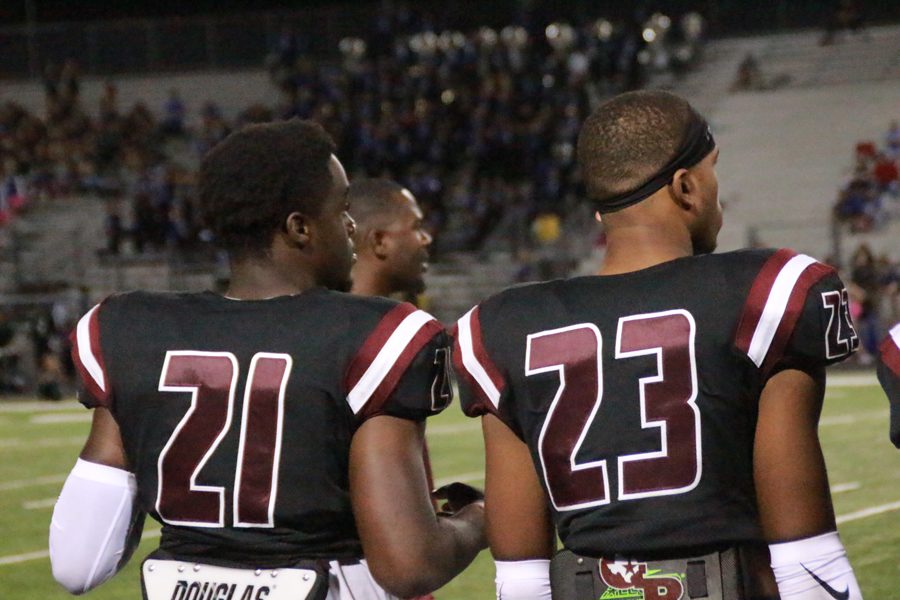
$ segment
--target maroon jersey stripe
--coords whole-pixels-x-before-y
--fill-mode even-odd
[[[900,349],[894,341],[892,337],[889,334],[882,343],[880,347],[881,359],[885,366],[886,366],[896,375],[900,378]]]
[[[350,364],[344,379],[344,387],[346,392],[352,390],[362,377],[375,359],[382,348],[390,337],[405,318],[417,310],[411,303],[400,303],[383,316],[381,320],[360,348]]]
[[[767,374],[771,369],[782,357],[798,320],[802,314],[807,297],[812,287],[829,275],[835,272],[832,267],[819,263],[814,263],[806,268],[799,277],[792,291],[783,315],[762,366],[762,371]]]
[[[413,337],[397,358],[385,377],[379,384],[366,403],[359,416],[363,420],[378,413],[391,395],[402,377],[419,352],[427,345],[430,340],[443,331],[443,326],[434,319],[425,323]]]
[[[781,270],[790,259],[798,254],[790,249],[780,249],[771,256],[762,267],[754,280],[743,309],[735,335],[735,346],[745,354],[749,352],[752,339],[775,281]]]

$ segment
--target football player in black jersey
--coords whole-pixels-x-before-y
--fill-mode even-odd
[[[900,448],[900,323],[896,323],[891,329],[879,348],[877,371],[878,378],[890,402],[890,438],[895,447]]]
[[[353,222],[348,213],[347,178],[325,131],[308,121],[249,126],[215,147],[201,163],[198,188],[204,219],[230,258],[231,278],[226,294],[166,294],[135,292],[109,297],[81,318],[72,339],[81,381],[80,400],[95,411],[89,439],[56,504],[50,531],[51,561],[55,578],[74,594],[87,591],[116,573],[134,549],[145,512],[163,524],[160,546],[141,567],[146,598],[211,597],[374,599],[410,596],[436,589],[462,570],[484,545],[480,503],[456,505],[453,517],[434,515],[421,458],[425,418],[442,410],[450,402],[445,332],[433,317],[409,304],[339,293],[350,288]]]
[[[606,228],[609,249],[597,275],[511,288],[481,303],[458,320],[453,356],[466,413],[483,417],[486,452],[486,528],[497,567],[498,599],[551,598],[562,599],[637,597],[658,599],[705,598],[859,599],[861,594],[837,531],[817,429],[824,392],[824,366],[848,357],[859,343],[849,317],[847,292],[832,268],[789,250],[751,250],[712,255],[722,220],[715,166],[719,151],[704,119],[683,99],[662,91],[641,91],[615,97],[599,107],[584,123],[577,150],[586,188]],[[565,549],[555,554],[554,528]]]
[[[404,299],[414,301],[417,295],[425,290],[424,274],[428,266],[428,248],[433,239],[424,226],[422,211],[411,192],[397,183],[386,179],[355,179],[350,185],[348,195],[356,227],[353,239],[357,258],[351,273],[353,284],[351,292],[364,296],[393,297],[400,296]],[[423,459],[429,490],[434,487],[427,443],[423,443]],[[423,599],[432,598],[431,594],[419,597]]]

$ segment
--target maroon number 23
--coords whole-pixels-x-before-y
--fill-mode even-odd
[[[694,488],[700,481],[702,462],[701,457],[700,414],[695,402],[697,394],[697,373],[694,347],[695,323],[691,313],[681,309],[620,318],[618,324],[615,352],[616,360],[655,354],[657,366],[656,375],[639,379],[641,423],[642,429],[657,428],[660,436],[659,450],[617,456],[618,501],[684,493]],[[603,399],[602,334],[594,324],[585,323],[529,335],[527,340],[526,376],[557,371],[560,383],[543,424],[539,439],[539,456],[551,501],[558,512],[606,504],[611,501],[607,459],[578,463],[577,457]]]

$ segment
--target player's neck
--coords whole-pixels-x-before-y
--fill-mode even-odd
[[[379,275],[379,273],[367,263],[360,261],[355,265],[351,275],[352,281],[351,293],[355,295],[366,296],[373,296],[390,297],[394,291],[388,284],[387,279]]]
[[[231,263],[231,279],[225,295],[231,298],[247,300],[257,300],[297,294],[318,286],[318,284],[310,273],[303,269],[289,267],[267,259],[246,259]]]
[[[637,271],[693,254],[693,247],[688,231],[652,225],[629,224],[624,226],[609,228],[607,232],[607,252],[598,275],[612,275]]]

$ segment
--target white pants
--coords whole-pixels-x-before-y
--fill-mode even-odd
[[[370,572],[364,559],[359,564],[341,565],[335,561],[329,562],[329,588],[327,600],[400,600],[395,596],[388,593],[375,581]]]

